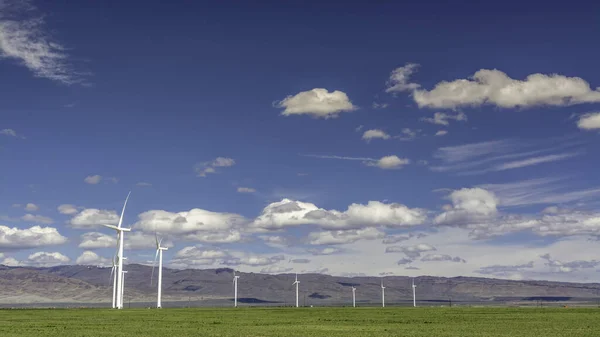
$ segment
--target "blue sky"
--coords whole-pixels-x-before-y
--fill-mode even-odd
[[[592,279],[600,265],[595,249],[600,231],[600,178],[597,173],[600,119],[600,70],[596,65],[600,50],[593,42],[600,29],[592,8],[576,7],[569,11],[555,4],[533,5],[507,2],[497,6],[472,3],[465,9],[441,2],[385,4],[318,2],[311,4],[271,2],[219,4],[153,1],[51,4],[46,2],[0,0],[0,159],[0,252],[3,264],[40,266],[65,263],[106,264],[114,252],[114,234],[100,225],[113,222],[129,189],[133,192],[124,222],[134,227],[127,255],[130,261],[145,263],[153,258],[153,232],[158,231],[172,246],[165,256],[168,265],[176,268],[229,266],[245,271],[282,272],[322,271],[332,274],[478,276],[586,281]]]

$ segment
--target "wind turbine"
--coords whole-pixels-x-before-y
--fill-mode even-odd
[[[381,281],[382,298],[382,307],[385,307],[385,288],[383,284],[383,278]]]
[[[117,256],[118,260],[118,264],[116,273],[117,277],[117,285],[116,294],[122,294],[123,290],[122,291],[123,275],[122,271],[123,265],[123,250],[124,232],[132,230],[129,228],[122,228],[123,218],[128,199],[131,193],[129,192],[125,201],[121,214],[118,226],[110,225],[104,225],[105,227],[110,228],[116,230],[118,238],[118,252]],[[122,309],[123,305],[121,296],[117,296],[116,305],[116,309]]]
[[[296,307],[299,307],[299,285],[300,281],[298,281],[298,277],[296,272],[296,276],[295,281],[293,284],[294,285],[296,285]]]
[[[157,257],[159,258],[158,284],[157,304],[157,308],[161,308],[162,282],[162,267],[163,255],[163,251],[169,249],[166,247],[161,247],[162,239],[161,237],[160,241],[155,233],[156,245],[156,253],[152,271],[151,280],[151,285],[152,283],[153,275]]]
[[[112,308],[115,309],[116,305],[116,288],[117,276],[115,271],[117,264],[116,260],[116,256],[114,256],[112,260],[112,265],[110,277],[113,279],[113,289],[112,304]]]
[[[238,278],[239,280],[240,276],[235,275],[235,270],[234,272],[233,282],[234,286],[234,307],[237,307],[237,303],[238,287]]]
[[[416,307],[416,286],[414,282],[414,277],[412,280],[413,299],[413,307]]]
[[[355,297],[355,293],[356,289],[353,285],[352,287],[353,303],[353,307],[356,307]]]

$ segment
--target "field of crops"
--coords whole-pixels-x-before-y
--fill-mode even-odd
[[[544,308],[391,308],[250,308],[228,309],[134,309],[118,311],[103,309],[34,309],[0,310],[0,337],[19,336],[203,336],[427,336],[451,336],[455,337],[476,336],[516,336],[557,337],[600,336],[600,309]]]

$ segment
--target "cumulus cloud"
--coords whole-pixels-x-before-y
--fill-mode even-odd
[[[35,204],[31,203],[27,203],[24,209],[29,212],[34,212],[38,210],[39,210],[39,206],[38,206]]]
[[[46,227],[34,226],[28,229],[10,228],[6,226],[0,226],[0,248],[13,249],[24,249],[44,246],[59,245],[67,242],[67,238],[61,235],[56,228],[50,227]]]
[[[436,132],[435,135],[436,136],[443,136],[447,134],[449,132],[445,130],[440,130]]]
[[[413,130],[409,128],[403,128],[400,134],[393,137],[396,139],[403,141],[409,141],[413,140],[417,137],[417,133],[421,131],[422,130]]]
[[[226,251],[200,246],[186,247],[178,251],[175,256],[171,261],[171,265],[177,268],[191,268],[201,266],[226,265],[229,266],[264,266],[273,265],[285,260],[285,256],[281,255],[270,256],[253,254],[249,254],[244,252]]]
[[[407,265],[412,263],[413,261],[413,259],[407,258],[403,258],[397,261],[397,265]]]
[[[457,256],[453,257],[449,255],[445,254],[427,254],[421,258],[421,261],[428,262],[451,262],[466,263],[466,260],[463,259]]]
[[[253,188],[245,187],[238,187],[237,190],[238,193],[254,193],[257,191]]]
[[[50,218],[45,216],[29,214],[25,214],[25,215],[21,217],[22,220],[28,222],[38,223],[43,224],[52,224],[54,221]]]
[[[571,273],[577,271],[581,269],[586,269],[595,268],[600,265],[600,261],[594,259],[590,260],[580,260],[565,262],[558,260],[554,259],[548,254],[539,256],[546,261],[545,265],[550,267],[553,272]]]
[[[98,266],[103,267],[107,267],[112,265],[110,259],[104,258],[100,256],[94,252],[90,251],[85,251],[76,259],[75,263],[79,265]]]
[[[217,172],[216,168],[229,167],[234,166],[236,163],[234,159],[225,157],[218,157],[212,161],[207,162],[199,163],[194,166],[194,170],[197,174],[197,176],[204,177],[208,174],[212,174]]]
[[[386,244],[392,244],[408,240],[414,238],[423,238],[427,236],[427,234],[421,233],[407,233],[409,234],[393,235],[386,235],[381,243]]]
[[[329,255],[336,254],[342,252],[342,249],[335,247],[326,247],[324,248],[314,248],[308,249],[308,252],[312,254],[313,255]]]
[[[90,175],[92,176],[87,176],[84,180],[85,183],[94,185],[100,183],[101,179],[102,181],[102,176],[98,175]]]
[[[275,230],[292,226],[315,225],[325,229],[357,229],[365,227],[372,227],[381,226],[394,228],[399,227],[407,227],[422,224],[426,218],[426,210],[415,208],[411,209],[404,205],[395,203],[387,204],[377,201],[369,201],[366,205],[360,204],[351,204],[344,213],[336,210],[327,210],[320,208],[313,204],[287,199],[272,203],[265,207],[262,212],[252,223],[252,227],[259,229]]]
[[[453,191],[448,197],[453,203],[450,209],[440,214],[434,219],[434,223],[439,225],[475,222],[491,218],[497,214],[497,206],[499,201],[495,194],[482,188],[465,188]]]
[[[89,232],[81,235],[81,242],[78,247],[86,249],[96,249],[103,248],[116,247],[117,243],[116,236],[112,236],[97,232]],[[126,239],[129,239],[128,235]]]
[[[79,213],[74,216],[69,222],[72,227],[80,229],[85,229],[102,226],[103,225],[117,225],[119,221],[119,217],[115,211],[103,210],[91,208],[83,210]]]
[[[262,235],[258,237],[265,242],[265,244],[272,247],[281,248],[285,247],[289,245],[289,240],[286,238],[282,236],[266,235]]]
[[[289,272],[293,270],[293,268],[281,266],[267,266],[269,267],[262,268],[260,271],[260,273],[269,274],[280,274]]]
[[[310,263],[311,260],[309,259],[304,259],[301,258],[297,259],[291,259],[290,261],[291,263],[300,264],[305,264]]]
[[[136,183],[136,186],[141,187],[151,187],[152,185],[151,183],[145,182],[140,182]]]
[[[382,130],[378,129],[372,129],[364,132],[362,138],[364,141],[369,142],[373,139],[379,138],[380,139],[389,139],[392,137],[391,136]]]
[[[280,114],[285,116],[306,114],[316,118],[334,118],[339,116],[339,113],[353,111],[357,109],[349,99],[346,93],[337,90],[332,92],[322,88],[316,88],[311,90],[288,96],[281,101],[275,102],[274,106],[280,108],[284,108],[284,111]]]
[[[170,212],[163,210],[152,210],[144,212],[138,215],[138,220],[133,226],[134,229],[138,229],[148,233],[153,233],[157,231],[161,233],[168,234],[186,236],[190,239],[203,237],[201,235],[213,234],[217,237],[222,237],[223,233],[228,236],[231,234],[229,231],[239,227],[248,222],[243,216],[237,214],[213,212],[196,208],[188,211],[180,212]]]
[[[596,112],[594,113],[589,113],[582,116],[580,118],[577,123],[577,125],[580,129],[587,130],[596,130],[600,129],[600,112]]]
[[[371,240],[383,238],[385,233],[373,227],[369,227],[362,229],[341,230],[312,232],[308,236],[309,241],[308,243],[312,245],[327,245],[346,244],[355,242],[359,240]]]
[[[69,64],[66,48],[51,38],[44,28],[45,23],[44,18],[37,10],[30,1],[0,1],[0,59],[6,59],[13,60],[29,69],[37,77],[45,78],[70,85],[81,82],[81,74],[75,72]]]
[[[62,204],[58,206],[57,209],[59,212],[60,213],[66,215],[73,215],[77,213],[78,213],[78,211],[77,206],[70,204]]]
[[[419,65],[412,63],[407,63],[405,66],[399,67],[393,70],[387,83],[386,93],[395,92],[413,91],[419,88],[421,85],[414,83],[409,83],[410,76],[418,69]]]
[[[535,262],[531,261],[523,264],[515,265],[495,265],[485,266],[478,269],[473,272],[485,275],[490,275],[496,277],[510,278],[515,279],[520,279],[523,272],[534,268],[534,263]]]
[[[449,126],[449,120],[462,121],[467,121],[467,115],[462,112],[460,112],[455,115],[447,114],[443,112],[436,112],[433,117],[427,117],[421,118],[422,121],[434,124]]]
[[[436,251],[437,249],[431,245],[425,244],[416,244],[418,245],[406,246],[387,246],[385,252],[388,253],[404,253],[408,258],[413,259],[420,257],[422,253],[430,251]]]
[[[50,267],[67,264],[70,260],[68,257],[58,252],[37,252],[28,256],[27,260],[19,261],[13,258],[5,259],[4,264],[12,266],[19,266],[42,267]]]
[[[394,92],[409,91],[419,107],[452,109],[462,107],[476,107],[488,104],[503,108],[527,108],[537,106],[562,106],[586,103],[600,102],[600,89],[592,89],[588,82],[578,77],[571,77],[555,74],[550,75],[537,73],[529,75],[523,80],[510,78],[506,73],[495,69],[481,69],[469,78],[438,82],[432,90],[420,89],[420,85],[413,83],[408,83],[410,77],[416,68],[416,65],[396,69],[399,75],[393,73],[388,83],[388,92]]]
[[[410,164],[410,160],[406,158],[400,158],[394,154],[389,156],[385,156],[376,161],[369,161],[365,162],[366,165],[388,170],[393,169],[400,169],[404,166]]]

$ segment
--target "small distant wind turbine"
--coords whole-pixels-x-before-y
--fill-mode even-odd
[[[414,282],[414,277],[412,280],[413,299],[413,307],[416,307],[416,286]]]
[[[383,283],[383,278],[381,281],[382,298],[382,307],[385,307],[385,287]]]
[[[295,281],[293,284],[294,285],[296,285],[296,307],[299,307],[299,285],[300,281],[298,281],[298,277],[296,272],[296,276]]]
[[[353,285],[352,287],[353,303],[353,307],[356,307],[355,294],[356,289]]]
[[[117,252],[118,263],[116,272],[117,280],[117,284],[116,294],[122,294],[123,272],[122,274],[123,266],[123,260],[124,232],[132,230],[129,228],[122,228],[122,224],[125,210],[131,192],[129,192],[125,201],[121,214],[119,221],[118,226],[110,225],[104,225],[105,227],[110,228],[116,230],[118,239],[117,247],[118,253]],[[121,296],[116,296],[116,309],[122,309],[123,307]]]
[[[113,279],[113,289],[112,304],[112,308],[115,309],[116,307],[116,294],[117,286],[116,288],[117,276],[115,270],[117,266],[116,257],[115,255],[112,260],[112,265],[110,277]]]
[[[166,247],[161,247],[162,237],[159,241],[157,234],[155,234],[156,244],[156,252],[155,259],[153,265],[151,279],[151,285],[152,283],[153,275],[154,271],[154,267],[156,263],[156,259],[159,258],[158,284],[157,301],[157,309],[162,307],[161,303],[162,289],[162,267],[163,255],[163,251],[169,249]]]
[[[234,307],[237,307],[237,303],[238,287],[238,278],[239,280],[240,276],[235,275],[235,270],[234,272],[233,282],[234,286]]]

